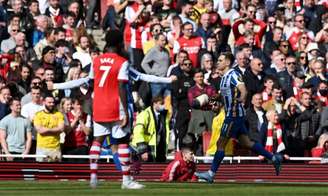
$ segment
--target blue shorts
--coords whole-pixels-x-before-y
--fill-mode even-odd
[[[221,131],[220,137],[225,138],[233,138],[237,139],[239,135],[244,134],[248,134],[248,130],[246,127],[245,123],[245,119],[242,117],[226,117],[222,126]]]

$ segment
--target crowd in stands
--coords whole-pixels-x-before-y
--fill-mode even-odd
[[[224,101],[220,96],[220,86],[222,75],[221,65],[229,65],[240,72],[248,93],[245,105],[247,126],[251,140],[261,143],[268,151],[282,153],[286,159],[295,156],[300,157],[307,156],[328,157],[328,0],[141,0],[107,0],[108,8],[104,18],[100,18],[96,0],[0,0],[0,39],[1,45],[0,64],[0,149],[3,154],[52,154],[46,158],[37,158],[37,161],[62,161],[62,154],[81,155],[88,155],[92,136],[92,126],[93,82],[88,80],[83,81],[89,74],[93,59],[103,52],[100,44],[95,42],[92,32],[96,29],[105,32],[111,29],[119,29],[124,35],[120,54],[126,57],[130,64],[130,80],[128,85],[131,116],[134,120],[131,126],[131,145],[135,150],[137,156],[144,161],[164,162],[169,153],[182,148],[185,143],[192,143],[192,150],[197,155],[212,155],[216,150],[216,144],[224,118]],[[239,151],[238,143],[231,139],[226,148],[226,155],[251,155],[250,152]],[[188,155],[189,151],[183,151],[180,158]],[[73,82],[82,79],[80,86]],[[2,159],[12,161],[12,157]],[[104,70],[104,75],[109,73]]]

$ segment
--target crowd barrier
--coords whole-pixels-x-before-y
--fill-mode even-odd
[[[225,157],[225,160],[215,178],[216,182],[271,182],[288,183],[292,182],[311,183],[328,183],[328,164],[320,164],[323,160],[322,158],[304,157],[291,157],[287,163],[284,163],[280,176],[275,176],[275,171],[271,163],[260,161],[259,157],[233,156],[235,157]],[[87,160],[86,163],[77,164],[61,162],[62,163],[39,163],[34,161],[36,157],[46,157],[41,155],[0,155],[2,158],[7,157],[26,158],[26,161],[10,162],[4,161],[0,162],[0,180],[81,180],[88,181],[90,174],[89,165]],[[142,163],[140,173],[134,176],[135,179],[142,181],[159,181],[161,176],[168,163]],[[112,156],[101,156],[101,160],[99,164],[99,180],[105,180],[116,181],[121,180],[121,173],[115,169],[115,166],[111,161]],[[201,171],[205,171],[210,168],[210,164],[203,163],[211,160],[213,157],[196,157],[196,161],[201,162],[197,164],[197,170]],[[75,159],[88,159],[88,155],[83,156],[77,155],[63,155],[63,158]],[[172,155],[167,158],[172,161]],[[317,164],[309,164],[312,162]]]

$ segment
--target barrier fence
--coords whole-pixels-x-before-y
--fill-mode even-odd
[[[241,163],[243,161],[260,161],[261,159],[257,156],[226,156],[223,160],[228,162],[233,163],[233,161],[237,161],[237,163]],[[315,161],[326,162],[326,158],[316,157],[291,157],[290,156],[289,161]],[[7,157],[18,158],[45,158],[48,156],[44,155],[26,155],[14,154],[8,155],[4,154],[0,154],[0,158],[3,157],[3,158]],[[62,155],[62,158],[73,159],[90,159],[90,155]],[[214,157],[206,156],[195,156],[195,160],[196,162],[203,161],[212,161]],[[108,162],[110,162],[110,160],[114,157],[111,155],[103,155],[99,157],[101,158],[99,159],[104,159]],[[175,156],[167,156],[167,160],[173,160]]]
[[[259,157],[235,156],[233,157],[225,157],[225,163],[221,165],[220,169],[215,178],[216,182],[283,182],[322,183],[328,183],[328,164],[319,164],[325,159],[310,157],[291,157],[289,162],[284,164],[280,176],[275,176],[275,172],[272,164],[260,161]],[[0,162],[0,180],[88,180],[90,176],[90,171],[88,162],[84,163],[43,163],[35,162],[33,158],[40,157],[47,157],[42,155],[0,155],[2,157],[27,158],[27,162]],[[159,181],[160,178],[168,163],[142,163],[140,173],[134,176],[136,180],[147,181]],[[102,160],[99,165],[99,179],[104,180],[111,180],[116,181],[121,180],[121,176],[120,171],[117,171],[114,164],[108,163],[113,156],[100,156]],[[77,159],[89,159],[89,155],[63,155],[62,158]],[[197,171],[205,171],[210,168],[210,164],[197,163]],[[196,161],[210,161],[213,157],[196,157]],[[172,160],[174,156],[169,156],[168,159]],[[318,164],[309,164],[311,161]]]

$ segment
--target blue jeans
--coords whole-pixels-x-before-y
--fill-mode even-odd
[[[152,97],[161,96],[165,96],[163,97],[170,95],[170,92],[167,84],[154,83],[150,83],[151,93],[152,93]]]

